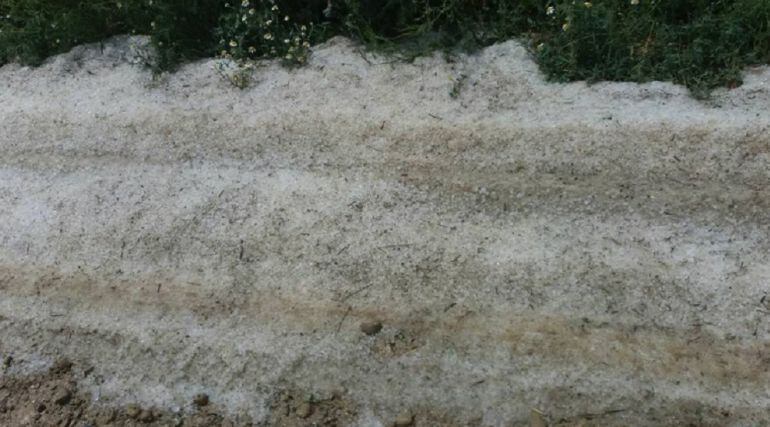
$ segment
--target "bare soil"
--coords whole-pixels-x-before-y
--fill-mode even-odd
[[[770,420],[770,68],[747,71],[742,87],[718,91],[709,102],[695,101],[683,88],[665,83],[552,84],[544,81],[525,48],[512,40],[448,62],[441,54],[401,64],[363,53],[341,38],[315,49],[307,66],[289,70],[272,61],[259,65],[247,90],[236,90],[217,74],[212,60],[187,65],[174,74],[155,77],[132,61],[137,38],[120,37],[98,46],[81,46],[34,69],[12,64],[0,68],[0,357],[12,360],[0,373],[5,411],[0,424],[95,423],[103,410],[117,424],[170,422],[278,426],[330,425],[376,427],[410,423],[420,426],[634,425],[763,426]],[[193,403],[205,393],[211,403],[202,408]],[[63,358],[74,363],[68,372],[56,366]]]
[[[88,369],[84,372],[65,360],[60,360],[46,372],[22,377],[4,376],[0,379],[0,426],[45,426],[72,427],[91,426],[95,427],[108,426],[180,426],[201,427],[252,426],[251,420],[228,418],[220,414],[213,405],[198,407],[194,411],[181,414],[175,414],[152,407],[141,407],[135,404],[119,407],[105,406],[93,401],[89,395],[78,390],[76,374],[88,375]]]

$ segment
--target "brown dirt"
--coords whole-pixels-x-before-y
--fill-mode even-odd
[[[207,403],[200,407],[191,401],[192,412],[174,413],[156,408],[131,404],[118,408],[102,405],[94,401],[85,393],[78,390],[76,376],[89,374],[92,369],[73,366],[68,360],[60,360],[45,372],[33,375],[0,377],[0,426],[115,427],[153,426],[196,427],[276,426],[287,427],[338,427],[355,425],[361,414],[359,409],[344,389],[321,396],[295,389],[279,391],[269,406],[269,415],[263,423],[253,423],[247,416],[229,417],[222,414],[215,403]],[[733,413],[692,400],[688,407],[662,408],[660,412],[670,416],[657,419],[662,425],[716,426],[746,421],[741,413]],[[554,418],[535,410],[538,419],[522,425],[536,426],[541,421],[546,425],[558,427],[586,427],[622,423],[632,408],[621,408],[602,412],[577,414],[568,418]],[[459,422],[441,411],[429,408],[418,408],[405,413],[412,420],[412,424],[399,424],[395,420],[390,426],[474,427],[484,425],[481,419]],[[4,370],[14,363],[12,359],[4,359],[2,365]]]
[[[326,426],[331,427],[352,425],[357,414],[357,410],[353,403],[343,397],[344,391],[335,392],[331,396],[321,397],[306,394],[299,391],[284,391],[278,395],[271,405],[271,415],[267,425],[291,427],[316,426]]]
[[[197,396],[195,401],[207,403],[200,408],[192,401],[190,407],[196,407],[195,412],[176,414],[153,407],[142,407],[133,403],[119,408],[100,405],[78,389],[76,379],[77,375],[88,375],[91,369],[76,367],[67,360],[60,360],[45,372],[33,375],[0,377],[0,426],[111,427],[168,427],[226,427],[262,425],[267,426],[296,427],[316,426],[333,427],[354,425],[359,412],[354,403],[345,397],[346,390],[335,391],[328,396],[318,396],[298,390],[287,390],[277,393],[270,405],[270,415],[264,423],[254,424],[251,420],[240,417],[235,419],[220,414],[216,406]],[[481,421],[461,424],[438,412],[427,410],[408,412],[412,420],[411,426],[467,427],[481,425]],[[4,370],[13,363],[13,359],[3,360]]]
[[[89,369],[78,369],[66,360],[61,360],[44,373],[20,377],[14,376],[0,376],[0,426],[27,426],[90,427],[112,426],[117,427],[146,426],[210,427],[251,426],[251,420],[229,418],[219,414],[215,405],[208,405],[197,410],[193,413],[175,414],[155,408],[149,408],[131,404],[121,408],[115,408],[102,406],[95,402],[86,394],[79,391],[76,385],[76,374],[88,375]]]

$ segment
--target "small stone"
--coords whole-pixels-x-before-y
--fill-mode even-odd
[[[408,427],[413,425],[414,417],[412,413],[408,411],[404,411],[395,418],[394,425],[396,427]]]
[[[10,367],[13,362],[13,357],[11,356],[6,356],[3,360],[3,367],[6,368]]]
[[[338,387],[340,388],[336,388],[331,391],[331,398],[334,399],[342,399],[347,392],[347,389],[344,387]]]
[[[543,412],[535,408],[532,408],[530,414],[530,423],[531,427],[544,427],[547,425],[545,421]]]
[[[209,397],[207,394],[201,393],[200,394],[196,394],[193,398],[193,402],[196,406],[201,407],[205,406],[209,404]]]
[[[61,359],[57,361],[56,361],[53,366],[52,365],[51,371],[55,373],[66,373],[70,371],[73,365],[72,362],[67,359]]]
[[[36,411],[40,413],[45,411],[46,407],[47,406],[43,403],[38,403],[35,408]]]
[[[360,326],[360,330],[365,334],[370,336],[378,333],[382,330],[383,326],[381,322],[377,321],[365,321],[367,322],[362,322]]]
[[[131,404],[127,406],[125,411],[126,415],[130,418],[136,418],[140,415],[141,411],[141,410],[138,406],[134,404]]]
[[[155,418],[152,412],[152,411],[146,409],[141,411],[138,417],[139,422],[147,423],[152,422]]]
[[[107,408],[100,411],[96,421],[97,421],[97,425],[102,425],[111,423],[115,418],[115,410]]]
[[[71,401],[72,395],[72,391],[66,388],[59,388],[54,395],[54,402],[59,405],[64,405]]]
[[[312,409],[310,404],[306,402],[302,402],[297,408],[295,412],[297,416],[304,419],[310,416],[312,412]]]

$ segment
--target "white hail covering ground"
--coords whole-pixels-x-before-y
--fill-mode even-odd
[[[439,412],[451,420],[492,425],[527,422],[533,407],[555,422],[595,413],[599,424],[653,425],[692,422],[756,425],[770,421],[770,69],[748,69],[741,88],[718,91],[709,102],[694,101],[684,88],[665,83],[547,84],[523,46],[512,41],[448,62],[440,55],[404,64],[363,53],[341,38],[315,48],[309,66],[290,70],[269,62],[256,70],[251,87],[241,92],[216,74],[213,60],[196,62],[158,80],[132,60],[132,39],[118,38],[101,45],[80,47],[35,69],[12,64],[0,68],[0,354],[12,354],[17,362],[4,375],[36,371],[62,356],[95,369],[80,384],[104,404],[142,403],[186,410],[192,395],[203,391],[232,414],[247,413],[259,420],[269,416],[268,402],[282,389],[322,395],[340,390],[359,407],[357,425],[385,425],[401,410]],[[381,320],[383,331],[371,337],[361,333],[360,323]]]

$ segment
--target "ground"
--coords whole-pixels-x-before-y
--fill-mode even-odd
[[[525,49],[513,41],[449,62],[439,55],[406,64],[363,55],[352,43],[338,38],[315,50],[307,67],[289,70],[268,62],[256,70],[250,87],[241,91],[219,77],[211,60],[184,66],[177,74],[155,77],[131,61],[133,39],[119,38],[100,46],[80,47],[34,70],[10,64],[0,69],[0,148],[0,356],[12,358],[1,374],[15,417],[46,417],[82,409],[83,416],[111,407],[118,422],[135,422],[125,411],[166,421],[214,416],[259,425],[311,425],[315,422],[359,426],[403,424],[460,426],[579,425],[762,425],[770,422],[770,294],[770,116],[763,114],[770,99],[770,73],[767,68],[747,70],[743,87],[717,92],[708,103],[692,99],[683,88],[667,84],[546,84]],[[73,397],[63,406],[54,401],[64,387]],[[68,374],[54,368],[62,358],[73,363]],[[202,409],[192,402],[204,393],[211,402]]]

